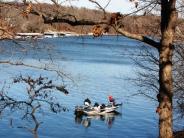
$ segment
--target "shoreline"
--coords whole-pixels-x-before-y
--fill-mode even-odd
[[[84,34],[80,34],[73,32],[46,32],[42,33],[16,33],[16,34],[14,38],[15,39],[37,39],[50,38],[54,38],[67,37],[80,36],[78,37],[83,36],[92,36],[94,37],[92,33]],[[101,36],[118,36],[121,34],[104,34]]]

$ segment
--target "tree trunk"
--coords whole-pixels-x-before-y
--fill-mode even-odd
[[[171,46],[162,46],[161,50],[160,51],[160,63],[159,68],[160,66],[159,75],[159,84],[160,82],[159,97],[159,134],[160,138],[171,138],[173,137],[172,132],[173,134],[172,125],[172,60],[171,62],[172,54],[172,50]]]
[[[173,138],[172,119],[172,100],[173,94],[172,87],[173,89],[172,72],[172,65],[173,45],[173,41],[177,18],[177,13],[175,7],[175,0],[170,0],[169,2],[166,0],[162,0],[161,3],[161,30],[162,36],[159,51],[160,56],[159,63],[159,79],[160,87],[158,96],[159,108],[158,106],[159,120],[159,137],[162,138]]]

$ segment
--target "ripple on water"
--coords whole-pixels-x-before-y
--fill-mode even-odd
[[[38,130],[39,138],[59,138],[61,137],[76,138],[137,138],[158,137],[156,115],[154,112],[155,105],[151,102],[140,96],[138,97],[127,97],[136,91],[136,86],[131,85],[126,79],[126,77],[133,77],[136,75],[133,71],[134,66],[131,60],[129,59],[134,49],[140,49],[136,46],[140,43],[123,37],[103,37],[99,39],[93,39],[90,37],[79,38],[73,37],[68,38],[46,39],[38,41],[38,45],[45,47],[45,44],[53,46],[53,59],[54,63],[58,63],[62,66],[64,66],[64,70],[72,75],[73,79],[76,80],[76,85],[70,83],[72,81],[66,81],[70,92],[69,96],[60,95],[58,99],[63,105],[68,107],[69,112],[57,114],[48,113],[48,108],[43,115],[39,114],[39,120],[43,122]],[[107,96],[111,94],[121,102],[123,102],[123,106],[120,110],[122,115],[114,117],[112,122],[108,122],[107,120],[97,119],[91,119],[91,125],[87,128],[80,124],[75,122],[75,117],[73,113],[74,107],[83,103],[84,98],[88,97],[93,101],[91,102],[107,103]],[[16,128],[10,128],[6,125],[8,122],[4,120],[0,124],[1,131],[0,132],[0,137],[13,138],[11,137],[24,138],[32,137],[32,134],[25,130]],[[53,77],[53,73],[36,70],[32,70],[27,68],[19,68],[7,66],[5,72],[3,67],[0,68],[3,72],[1,78],[5,79],[9,76],[22,73],[32,75],[39,75],[40,73]],[[46,49],[43,48],[38,50],[36,56],[45,61],[48,59],[48,54]],[[34,50],[32,50],[25,58],[26,62],[40,65],[33,58],[32,60]],[[3,58],[9,57],[6,54]],[[18,86],[16,89],[20,89]]]

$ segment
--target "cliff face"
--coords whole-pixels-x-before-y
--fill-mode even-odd
[[[11,27],[13,31],[18,32],[44,32],[49,30],[54,31],[71,31],[79,33],[87,33],[91,32],[93,26],[72,26],[68,24],[64,23],[59,23],[45,24],[42,18],[43,17],[41,17],[37,15],[29,14],[25,17],[23,14],[26,8],[26,6],[22,4],[18,3],[0,3],[0,19],[6,21],[7,25]],[[144,34],[150,36],[155,36],[153,35],[159,36],[160,34],[160,27],[159,29],[160,21],[160,17],[151,15],[146,15],[148,16],[128,16],[122,19],[122,27],[126,30],[131,32],[132,33]],[[74,15],[77,19],[83,19],[99,21],[103,20],[104,17],[102,12],[97,10],[91,10],[84,8],[62,7],[58,10],[58,9],[55,5],[43,4],[33,4],[33,8],[45,14],[49,15],[53,15],[63,16],[68,15]],[[184,32],[184,21],[180,19],[179,24],[179,28],[181,32]],[[116,32],[112,29],[111,28],[109,33],[114,33]],[[111,13],[107,13],[107,17],[110,17]],[[68,18],[70,18],[74,19],[74,17],[72,16],[68,16]]]

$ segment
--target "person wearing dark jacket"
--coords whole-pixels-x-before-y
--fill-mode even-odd
[[[91,102],[87,97],[84,101],[84,105],[86,106],[90,106],[91,104]]]

